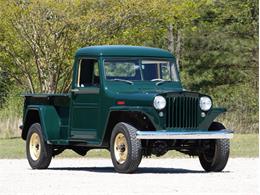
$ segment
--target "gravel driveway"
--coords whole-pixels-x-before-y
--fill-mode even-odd
[[[129,194],[141,195],[146,194],[160,194],[158,195],[169,194],[229,194],[253,195],[259,194],[258,183],[258,159],[240,158],[230,159],[223,173],[207,173],[203,171],[197,158],[185,159],[143,159],[137,174],[119,174],[115,172],[110,159],[98,159],[76,158],[74,159],[53,159],[49,169],[45,170],[31,170],[26,160],[0,160],[0,194],[6,195],[9,194],[73,194],[118,194],[122,195]]]

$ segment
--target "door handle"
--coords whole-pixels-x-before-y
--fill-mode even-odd
[[[80,90],[76,88],[75,89],[71,89],[71,92],[78,92]]]

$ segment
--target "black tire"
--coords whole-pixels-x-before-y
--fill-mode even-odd
[[[41,125],[38,123],[33,123],[29,129],[27,136],[26,143],[26,151],[27,159],[32,169],[44,169],[48,168],[52,158],[52,149],[51,145],[48,145],[44,140],[41,128]]]
[[[142,150],[141,141],[137,139],[136,138],[136,133],[137,129],[130,125],[126,123],[120,122],[114,128],[111,136],[110,143],[110,151],[111,157],[115,170],[120,173],[132,173],[136,171],[141,161],[142,157]],[[119,147],[117,141],[117,140],[121,140],[122,142]]]
[[[203,146],[208,148],[203,152],[199,154],[199,157],[200,163],[204,170],[208,172],[218,172],[222,171],[225,167],[228,161],[230,149],[230,144],[229,139],[218,139],[214,140],[203,140]],[[209,130],[218,130],[225,129],[224,125],[218,122],[213,122],[210,127]]]

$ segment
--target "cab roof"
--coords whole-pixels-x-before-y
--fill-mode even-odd
[[[156,57],[169,58],[173,58],[173,55],[169,52],[165,50],[157,48],[139,46],[119,45],[102,45],[98,46],[91,46],[78,49],[76,53],[76,56],[106,56],[131,57],[135,57],[133,56],[142,57]]]

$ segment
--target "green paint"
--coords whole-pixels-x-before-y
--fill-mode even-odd
[[[34,110],[38,112],[44,134],[47,141],[56,145],[69,145],[73,140],[73,143],[79,143],[91,147],[107,147],[106,132],[108,126],[111,113],[119,111],[122,113],[136,112],[141,114],[150,120],[155,130],[180,131],[207,131],[209,126],[216,117],[225,111],[225,109],[215,108],[205,112],[206,116],[202,118],[198,102],[200,97],[205,95],[192,92],[184,91],[180,81],[166,82],[156,86],[156,82],[140,80],[132,83],[121,82],[105,79],[104,59],[108,58],[147,59],[166,60],[174,63],[175,59],[172,54],[164,50],[152,48],[131,46],[96,46],[79,49],[76,53],[72,83],[72,91],[68,94],[27,94],[24,109],[24,125],[29,121],[27,114]],[[98,85],[92,86],[81,86],[79,77],[80,65],[82,59],[92,59],[98,61],[99,77],[99,81]],[[153,100],[156,95],[161,95],[165,97],[168,102],[166,108],[162,110],[163,116],[159,116],[159,112],[153,106]],[[125,105],[117,105],[117,101],[124,101]],[[28,130],[28,126],[25,125],[24,131]]]

